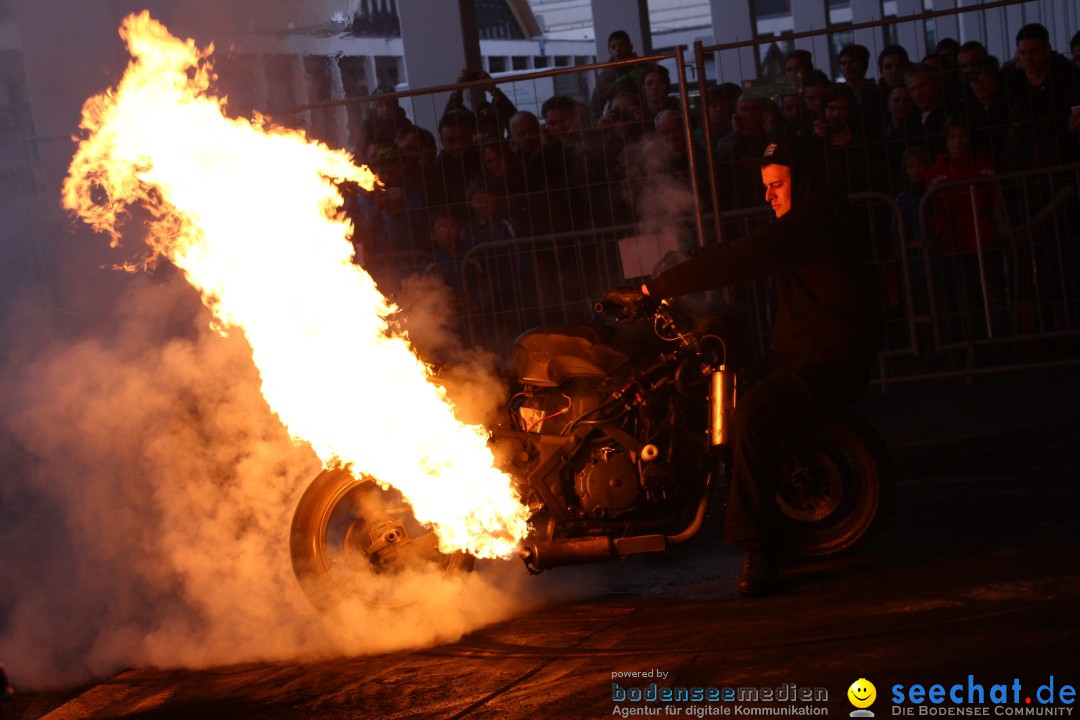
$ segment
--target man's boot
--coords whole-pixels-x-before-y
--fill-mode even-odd
[[[746,597],[753,597],[767,595],[777,591],[779,584],[779,577],[774,557],[771,553],[752,550],[745,550],[743,556],[743,562],[738,578],[737,591],[739,595]]]

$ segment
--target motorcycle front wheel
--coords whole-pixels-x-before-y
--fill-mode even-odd
[[[435,533],[415,520],[408,505],[397,490],[385,490],[369,477],[356,478],[345,468],[328,468],[317,476],[300,499],[291,524],[290,547],[293,571],[305,594],[315,607],[324,612],[333,612],[351,603],[387,607],[409,605],[432,576],[465,571],[472,569],[473,557],[461,552],[446,554],[439,552]]]
[[[785,548],[791,555],[819,558],[849,553],[863,546],[874,536],[888,514],[891,505],[894,483],[891,462],[883,441],[868,424],[853,412],[819,418],[810,430],[788,446],[781,463],[782,472],[777,494],[784,527]]]

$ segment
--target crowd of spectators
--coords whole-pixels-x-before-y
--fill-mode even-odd
[[[598,73],[591,99],[555,95],[542,102],[539,116],[518,110],[494,82],[484,87],[484,100],[470,109],[461,90],[452,94],[434,133],[411,123],[395,98],[377,99],[360,130],[355,156],[376,170],[383,187],[349,196],[346,208],[355,221],[358,255],[373,273],[419,272],[438,275],[459,292],[463,313],[538,301],[546,294],[574,292],[565,269],[582,257],[566,254],[567,244],[588,242],[609,229],[637,224],[656,209],[658,188],[698,189],[700,208],[725,214],[764,205],[758,163],[769,142],[784,141],[816,169],[821,180],[848,194],[870,192],[896,199],[904,227],[891,214],[867,212],[866,222],[883,226],[874,236],[886,241],[866,250],[867,258],[889,266],[889,303],[901,304],[901,259],[906,259],[917,311],[926,310],[923,289],[930,274],[943,290],[937,302],[961,317],[978,313],[1001,325],[1059,322],[1066,298],[1076,298],[1080,274],[1075,171],[1071,183],[1044,171],[1007,185],[984,180],[996,174],[1040,170],[1080,161],[1080,32],[1072,38],[1071,57],[1053,53],[1045,26],[1029,23],[1016,34],[1016,56],[1001,62],[976,41],[941,40],[932,53],[914,60],[901,45],[886,46],[877,56],[878,80],[867,79],[872,56],[866,47],[852,43],[839,52],[839,77],[830,80],[807,50],[793,50],[784,60],[791,91],[779,97],[728,82],[707,88],[707,124],[692,110],[693,133],[687,142],[682,109],[665,66],[639,61],[627,34],[618,30],[608,40],[613,65]],[[461,264],[472,247],[541,235],[559,238],[543,249],[504,254],[500,266],[463,270]],[[1048,319],[1024,313],[1024,300],[1053,308]],[[924,225],[919,225],[919,204],[930,188],[935,188]],[[462,70],[457,82],[490,80],[484,71]]]

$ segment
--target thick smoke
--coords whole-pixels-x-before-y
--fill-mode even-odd
[[[291,516],[300,494],[321,468],[311,448],[293,443],[263,399],[249,345],[239,331],[223,336],[210,329],[211,318],[180,274],[164,268],[151,276],[106,271],[118,287],[116,304],[96,325],[64,340],[45,342],[36,331],[14,347],[0,372],[0,403],[5,443],[0,505],[0,653],[21,687],[59,686],[103,676],[130,665],[199,667],[245,661],[380,651],[450,640],[523,607],[511,588],[524,574],[517,564],[490,562],[468,577],[426,579],[423,604],[397,608],[351,606],[347,624],[330,623],[311,608],[292,574],[288,547]],[[491,399],[461,404],[483,414]],[[397,577],[397,587],[420,580]]]
[[[695,209],[687,163],[686,145],[681,138],[676,139],[658,132],[626,147],[628,166],[633,169],[633,176],[640,180],[628,187],[631,197],[627,200],[637,209],[639,234],[653,238],[658,248],[663,250],[651,274],[656,274],[689,258],[697,243],[694,225]]]
[[[447,389],[448,395],[454,403],[456,415],[463,423],[490,425],[495,419],[501,403],[506,397],[506,388],[498,376],[499,357],[493,353],[480,348],[466,346],[463,342],[458,318],[450,316],[451,309],[455,307],[454,292],[437,277],[415,275],[405,278],[393,301],[402,309],[397,318],[398,328],[407,335],[420,356],[436,367],[436,380]]]
[[[453,640],[473,629],[526,610],[543,586],[527,579],[528,596],[517,586],[526,576],[518,562],[477,562],[477,572],[460,577],[398,577],[393,588],[423,586],[423,602],[403,607],[351,605],[329,619],[313,610],[293,576],[288,550],[292,510],[321,465],[309,447],[294,443],[263,399],[250,348],[241,332],[220,335],[194,290],[166,264],[153,274],[128,274],[103,268],[133,258],[106,255],[104,239],[64,235],[48,217],[58,213],[58,181],[75,147],[59,141],[42,147],[40,175],[42,181],[22,197],[0,192],[0,215],[11,222],[13,208],[36,208],[0,230],[4,239],[17,230],[19,243],[5,243],[0,314],[0,581],[0,656],[20,689],[69,686],[131,666],[190,667],[383,651]],[[119,77],[106,71],[115,33],[124,3],[112,3],[116,24],[103,12],[80,12],[36,2],[19,4],[19,22],[39,77],[58,78],[55,103],[35,103],[37,134],[60,137],[74,133],[79,103]],[[439,311],[450,304],[424,281],[416,281],[398,298],[405,310],[400,320],[428,361],[435,363],[462,420],[475,423],[491,416],[502,392],[491,356],[470,353],[457,343]],[[269,17],[253,4],[151,2],[190,34],[209,27],[238,27],[236,18]],[[71,52],[48,55],[62,33],[56,30],[57,15],[72,24]],[[381,590],[387,579],[371,578],[372,586]]]

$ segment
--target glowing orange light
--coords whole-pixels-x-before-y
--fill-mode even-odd
[[[64,205],[118,243],[124,209],[137,204],[153,216],[148,241],[154,255],[169,258],[199,291],[223,330],[241,328],[250,342],[266,399],[296,440],[309,442],[324,463],[343,462],[403,491],[419,520],[435,526],[442,551],[466,550],[480,557],[508,557],[526,532],[525,511],[505,474],[494,468],[485,429],[457,421],[452,404],[405,337],[395,333],[387,319],[394,311],[364,270],[351,262],[348,222],[333,215],[340,200],[333,181],[350,180],[370,189],[375,179],[367,167],[356,167],[348,154],[307,139],[301,133],[226,117],[220,99],[210,93],[212,46],[200,51],[192,40],[180,41],[145,12],[125,18],[120,33],[134,58],[117,88],[85,103],[82,124],[86,133],[73,160],[63,190]]]

